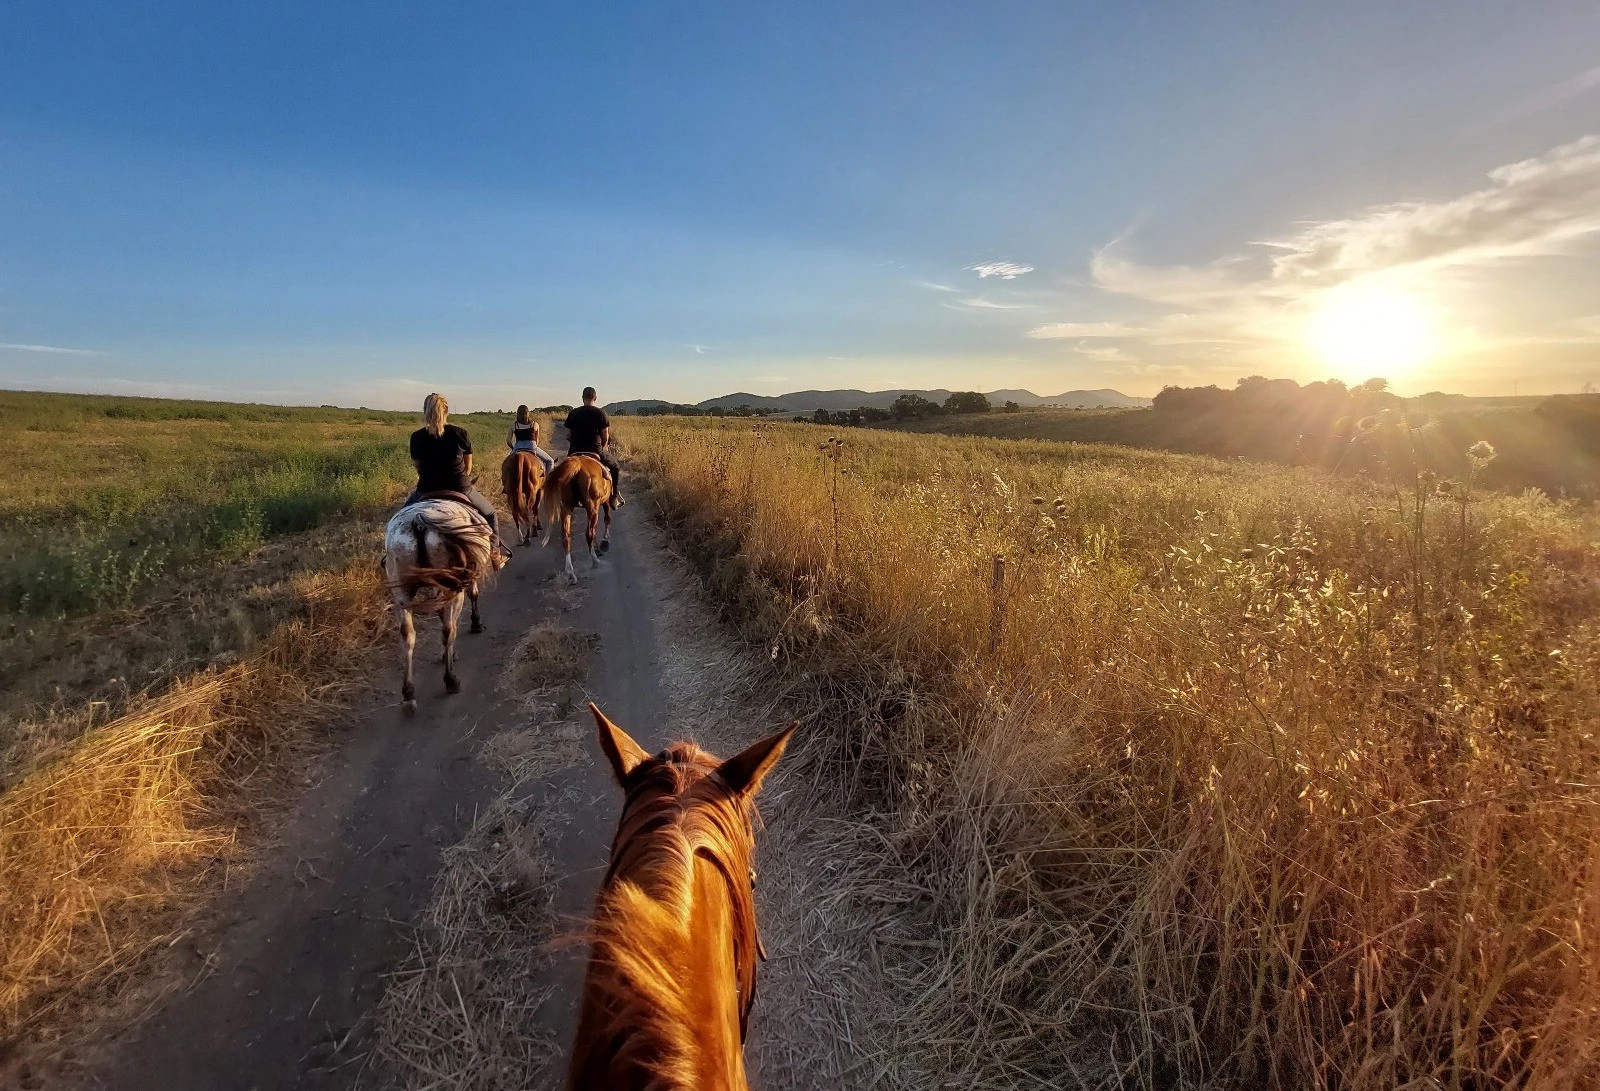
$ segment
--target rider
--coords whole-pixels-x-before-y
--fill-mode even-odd
[[[410,454],[418,475],[418,484],[405,503],[414,503],[427,493],[451,492],[463,495],[485,519],[499,544],[495,508],[473,485],[471,475],[473,453],[470,439],[465,429],[447,423],[448,403],[442,394],[430,393],[423,403],[424,426],[410,435]]]
[[[620,493],[620,467],[610,451],[609,417],[595,403],[598,395],[593,387],[585,387],[582,392],[582,405],[571,410],[564,423],[568,436],[568,455],[582,453],[594,456],[609,470],[612,480],[612,507],[618,507],[625,503]]]
[[[518,405],[515,422],[508,430],[506,441],[508,447],[513,451],[524,451],[532,453],[540,460],[547,474],[554,466],[554,459],[538,445],[539,431],[539,423],[531,419],[528,405]]]

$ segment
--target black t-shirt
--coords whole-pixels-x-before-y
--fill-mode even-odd
[[[581,405],[571,410],[565,422],[568,435],[568,452],[600,452],[600,435],[609,425],[609,419],[603,410],[594,405]]]
[[[434,436],[425,428],[418,429],[410,436],[410,456],[419,466],[418,492],[452,491],[465,492],[470,486],[466,470],[466,457],[472,453],[471,441],[465,430],[458,426],[447,424],[439,436]]]

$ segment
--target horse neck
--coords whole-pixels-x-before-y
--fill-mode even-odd
[[[591,959],[569,1087],[577,1091],[603,1087],[623,1091],[747,1091],[742,1052],[742,962],[753,961],[753,935],[735,943],[752,908],[746,891],[736,892],[728,868],[736,863],[696,850],[694,835],[676,829],[659,831],[619,860],[600,898],[600,936]]]

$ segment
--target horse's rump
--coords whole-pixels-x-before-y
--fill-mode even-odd
[[[591,502],[602,504],[609,500],[611,484],[608,471],[595,455],[584,453],[568,454],[559,461],[546,477],[540,503],[540,512],[546,543],[554,526],[562,517],[564,509],[587,508]]]
[[[543,470],[542,464],[531,451],[513,450],[503,462],[501,469],[502,488],[515,523],[520,527],[531,524],[537,497],[542,484]]]
[[[390,588],[413,598],[448,600],[489,575],[493,568],[493,534],[482,514],[469,505],[448,500],[428,499],[406,505],[392,516],[385,528],[385,572]]]

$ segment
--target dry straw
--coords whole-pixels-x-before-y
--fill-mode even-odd
[[[816,448],[816,429],[666,421],[632,423],[625,438],[659,484],[668,518],[699,563],[705,586],[829,731],[812,733],[811,756],[858,822],[839,826],[866,862],[837,876],[840,928],[870,917],[883,973],[902,989],[904,1017],[855,1027],[862,1067],[899,1086],[1193,1086],[1213,1080],[1283,1088],[1579,1088],[1600,1082],[1600,962],[1594,944],[1600,861],[1600,581],[1593,516],[1535,495],[1490,498],[1416,474],[1390,481],[1343,481],[1298,470],[1113,449],[857,432],[837,460]],[[1006,557],[1004,585],[993,579],[994,555]]]
[[[280,626],[247,662],[190,680],[88,734],[64,755],[25,776],[0,797],[0,1045],[55,1036],[83,1006],[110,1001],[137,983],[190,905],[236,851],[236,828],[262,807],[282,775],[285,757],[304,745],[316,712],[338,702],[354,682],[379,629],[381,614],[369,565],[359,565],[341,573],[300,580],[302,615]]]

